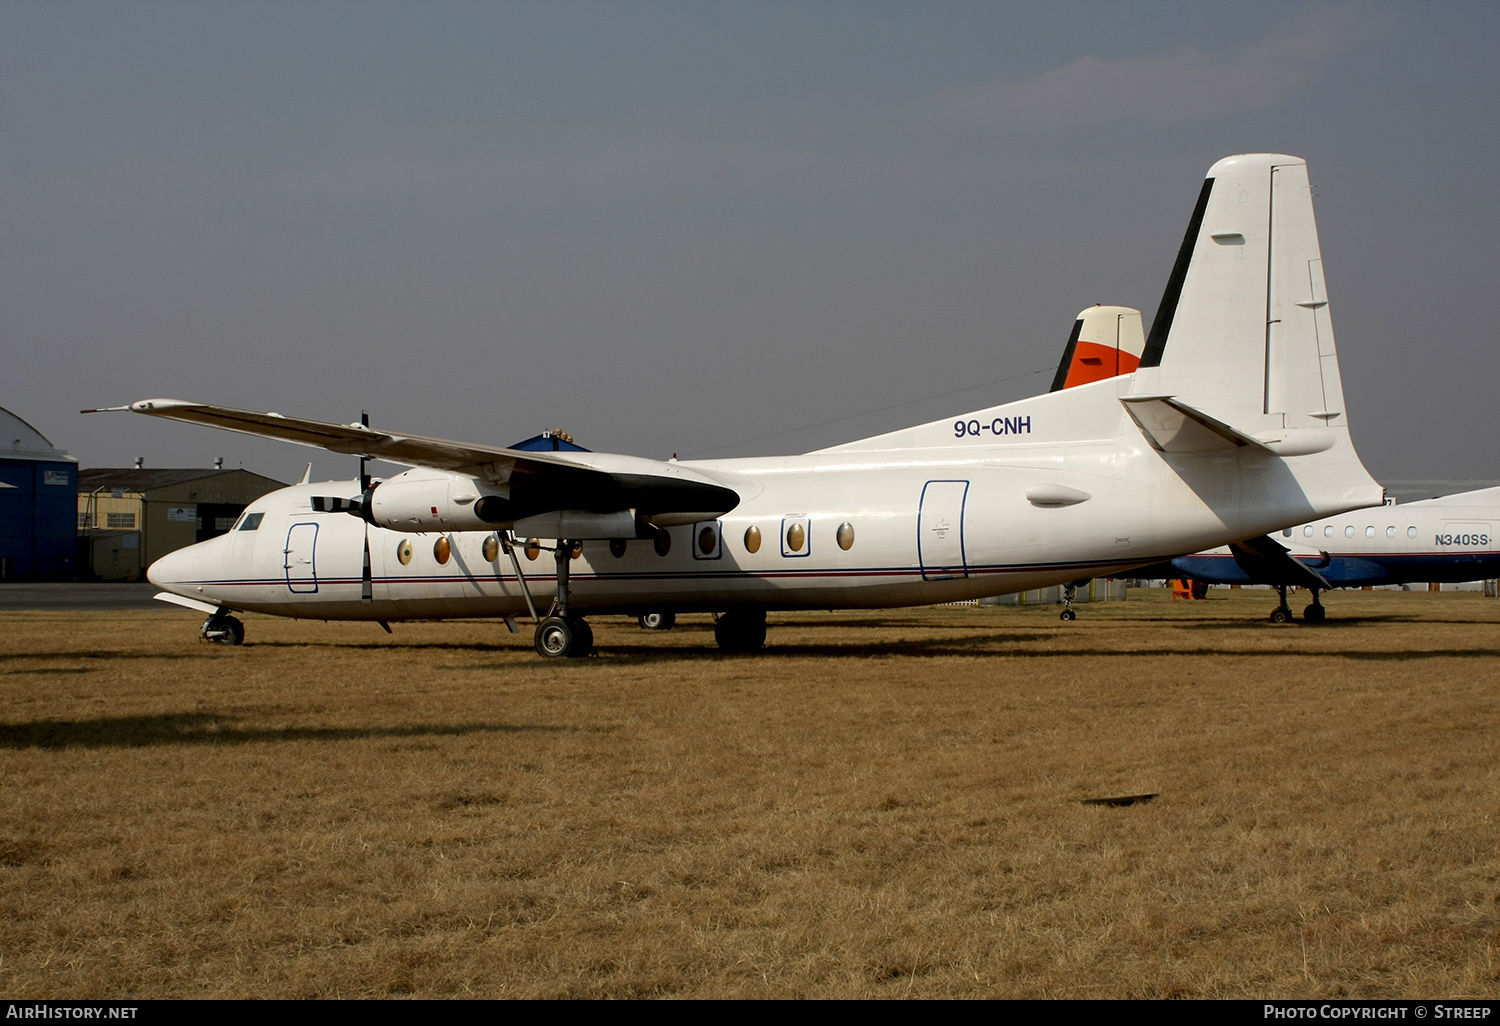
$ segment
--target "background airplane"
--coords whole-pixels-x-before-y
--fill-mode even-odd
[[[1277,587],[1280,600],[1269,619],[1281,624],[1294,618],[1286,597],[1289,586],[1310,589],[1313,601],[1303,610],[1307,622],[1322,622],[1327,616],[1319,594],[1327,589],[1424,582],[1465,582],[1500,577],[1500,546],[1495,529],[1500,522],[1500,488],[1489,488],[1403,504],[1390,503],[1280,530],[1274,537],[1264,535],[1141,568],[1132,573],[1143,578],[1187,579],[1208,584],[1265,584]],[[1133,370],[1144,347],[1140,311],[1125,307],[1096,305],[1080,312],[1052,386],[1055,391]]]
[[[119,409],[235,430],[413,466],[390,480],[292,486],[255,502],[227,535],[181,550],[153,564],[148,575],[175,601],[209,613],[203,636],[233,642],[243,637],[234,609],[329,619],[391,620],[534,615],[536,649],[546,656],[581,656],[593,647],[584,613],[713,612],[720,647],[741,652],[764,644],[766,610],[921,605],[991,595],[1105,575],[1378,501],[1382,494],[1355,454],[1348,427],[1305,161],[1281,154],[1227,157],[1209,169],[1135,371],[798,456],[679,462],[579,450],[495,447],[174,400],[144,400]],[[552,575],[526,568],[550,549]]]

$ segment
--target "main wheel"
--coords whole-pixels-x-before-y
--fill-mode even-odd
[[[1076,612],[1070,609],[1065,609],[1060,614],[1060,620],[1067,622],[1075,621],[1078,618]]]
[[[1293,619],[1291,611],[1288,608],[1281,606],[1272,611],[1269,617],[1270,622],[1277,624],[1284,624],[1289,622]]]
[[[566,654],[570,658],[584,658],[592,654],[594,643],[593,632],[588,622],[580,617],[568,617],[574,631],[572,642]]]
[[[721,616],[715,624],[715,639],[721,651],[729,653],[755,652],[763,648],[766,636],[766,625],[764,612],[730,611]]]
[[[1307,623],[1323,623],[1326,619],[1326,608],[1320,604],[1311,604],[1304,609],[1304,618]]]
[[[570,620],[554,616],[549,616],[540,621],[536,628],[534,641],[537,652],[544,657],[553,658],[561,658],[570,654],[570,648],[575,644],[575,626]]]
[[[640,615],[638,619],[639,626],[645,629],[666,631],[674,628],[676,619],[674,612],[653,612]]]
[[[224,645],[242,645],[244,638],[244,628],[242,622],[232,616],[224,616],[204,626],[203,637],[212,643]]]

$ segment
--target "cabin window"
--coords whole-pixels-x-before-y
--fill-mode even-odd
[[[238,530],[243,531],[256,531],[260,525],[264,517],[264,512],[255,512],[253,513],[246,513],[243,517]]]
[[[616,558],[621,558],[625,555],[627,548],[627,540],[623,538],[610,539],[609,545],[609,549],[612,555]]]
[[[440,536],[435,542],[433,548],[434,559],[441,565],[445,565],[449,560],[451,556],[451,544],[449,540],[446,536]]]
[[[846,551],[850,549],[854,542],[854,527],[848,522],[844,522],[837,530],[836,535],[836,539],[840,548]],[[1291,534],[1288,530],[1287,535]]]
[[[746,529],[744,540],[744,544],[747,551],[752,554],[757,552],[761,544],[761,533],[757,526],[751,526]]]
[[[488,562],[494,562],[498,559],[499,551],[499,542],[497,536],[493,535],[487,535],[483,543],[482,550],[483,558]]]
[[[671,537],[669,531],[662,529],[657,532],[653,542],[653,546],[658,555],[664,557],[669,553],[671,546]]]
[[[403,565],[409,565],[413,555],[413,548],[409,539],[402,539],[397,546],[396,552],[399,562]]]
[[[529,538],[525,544],[524,551],[526,556],[529,561],[535,561],[538,557],[540,553],[540,548],[539,539],[535,538]]]

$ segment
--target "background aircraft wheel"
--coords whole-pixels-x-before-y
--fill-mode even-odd
[[[671,612],[654,612],[640,615],[637,621],[642,628],[652,630],[670,630],[674,628],[676,620],[675,613]]]
[[[765,612],[730,611],[721,616],[715,624],[715,639],[721,651],[728,653],[741,653],[758,651],[763,648],[766,636]]]
[[[1326,608],[1319,604],[1314,604],[1306,607],[1304,611],[1304,618],[1307,623],[1320,623],[1325,621],[1326,617]]]
[[[1076,612],[1070,609],[1061,611],[1060,616],[1060,620],[1065,621],[1074,621],[1078,618]]]
[[[591,627],[584,619],[576,617],[569,617],[568,621],[573,629],[573,638],[565,654],[570,658],[585,658],[593,652],[594,639]]]
[[[1276,624],[1284,624],[1290,622],[1293,618],[1290,610],[1284,607],[1278,607],[1270,613],[1269,621]]]
[[[225,616],[204,626],[203,636],[212,643],[224,645],[241,645],[244,639],[244,628],[242,622],[231,616]]]
[[[574,645],[575,631],[574,623],[560,617],[550,616],[545,618],[538,624],[535,634],[535,648],[540,655],[550,658],[560,658],[570,654],[570,648]]]

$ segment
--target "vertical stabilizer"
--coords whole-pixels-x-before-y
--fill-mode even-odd
[[[1145,345],[1140,311],[1129,307],[1096,305],[1080,311],[1050,390],[1055,391],[1134,372],[1139,366]]]
[[[1348,428],[1345,413],[1306,163],[1299,158],[1271,153],[1226,157],[1210,169],[1147,342],[1134,390],[1137,395],[1169,395],[1234,428],[1254,435],[1284,429]]]

